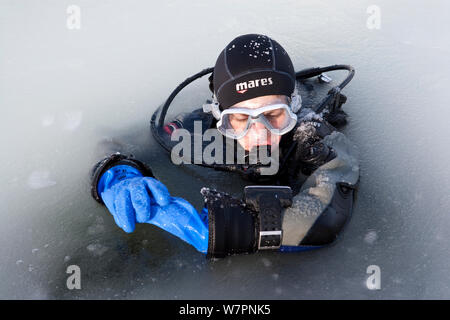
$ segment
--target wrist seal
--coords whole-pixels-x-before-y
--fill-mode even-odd
[[[145,176],[154,177],[151,169],[147,165],[142,162],[138,160],[134,159],[132,155],[128,156],[121,154],[117,152],[103,159],[96,164],[91,171],[91,194],[94,199],[103,205],[103,201],[97,190],[98,183],[102,175],[109,169],[117,165],[127,165],[133,167],[137,169]]]

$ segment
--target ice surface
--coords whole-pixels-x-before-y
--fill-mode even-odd
[[[97,256],[102,256],[108,249],[107,247],[102,245],[98,243],[91,243],[93,244],[89,244],[86,248],[92,255]]]
[[[368,29],[366,22],[371,1],[260,1],[256,2],[198,1],[135,2],[98,0],[94,2],[80,1],[81,29],[67,29],[66,4],[55,2],[0,1],[0,80],[2,165],[0,169],[0,209],[2,221],[0,225],[0,298],[106,298],[192,299],[199,298],[259,299],[344,298],[450,298],[450,232],[450,171],[448,166],[450,138],[448,101],[449,69],[448,14],[450,5],[445,1],[429,3],[415,0],[405,3],[382,0],[376,2],[381,11],[381,29]],[[187,244],[151,225],[138,225],[134,234],[126,234],[117,227],[108,211],[90,197],[88,172],[105,150],[99,147],[106,141],[148,163],[158,178],[166,184],[172,195],[185,198],[199,208],[204,205],[199,190],[204,186],[240,196],[246,183],[232,175],[202,168],[176,167],[150,136],[148,124],[152,113],[181,81],[204,68],[213,66],[220,51],[235,37],[245,33],[261,33],[274,37],[289,53],[296,69],[335,64],[352,64],[356,70],[355,79],[343,90],[349,101],[343,106],[350,118],[344,133],[358,147],[360,160],[351,167],[360,168],[361,176],[353,217],[336,245],[322,250],[300,253],[265,252],[231,257],[210,262]],[[209,95],[206,79],[175,101],[182,108],[200,106]],[[67,290],[67,270],[71,264],[81,268],[81,290]],[[381,290],[368,290],[366,268],[377,264],[381,271]],[[341,76],[328,73],[336,81]]]
[[[50,176],[50,172],[47,170],[36,170],[38,171],[33,171],[28,178],[28,186],[33,189],[39,189],[49,187],[55,185],[56,183],[55,181],[51,180]]]

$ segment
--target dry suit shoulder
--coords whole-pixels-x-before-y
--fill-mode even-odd
[[[335,242],[338,237],[342,232],[344,228],[350,219],[352,214],[356,191],[356,185],[354,185],[342,182],[338,182],[331,200],[329,204],[317,219],[307,233],[299,245],[312,246],[322,246],[329,245]]]

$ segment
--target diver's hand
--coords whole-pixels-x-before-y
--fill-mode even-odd
[[[169,201],[169,195],[167,190],[164,185],[154,178],[149,177],[145,177],[136,169],[126,165],[118,165],[111,168],[104,173],[99,180],[98,189],[101,198],[111,214],[112,214],[117,225],[125,231],[129,233],[134,231],[135,227],[135,223],[144,223],[150,220],[152,211],[155,207],[166,205]]]
[[[192,245],[199,251],[206,253],[208,240],[208,229],[202,219],[193,206],[183,199],[175,197],[171,197],[166,187],[154,177],[148,167],[143,167],[142,163],[124,156],[117,161],[112,161],[111,157],[103,160],[94,169],[93,180],[93,188],[100,201],[104,203],[114,218],[116,224],[126,232],[133,232],[137,223],[148,223],[153,224],[171,233]],[[144,176],[144,172],[153,176]]]
[[[99,187],[104,190],[99,192],[105,204],[113,216],[117,225],[127,232],[132,232],[135,228],[135,223],[149,223],[157,226],[166,231],[167,231],[192,245],[200,252],[206,253],[208,240],[208,228],[203,222],[200,216],[192,205],[184,199],[176,197],[171,197],[166,187],[161,182],[154,178],[150,177],[135,176],[122,179],[116,183],[108,181],[115,175],[117,171],[130,170],[124,166],[118,166],[110,169],[105,173],[105,177],[100,179]],[[104,187],[103,186],[103,181],[107,181]]]
[[[309,121],[311,122],[302,122],[297,129],[294,135],[294,140],[297,142],[296,159],[315,168],[316,168],[331,160],[336,156],[333,150],[323,143],[322,139],[324,137],[332,132],[332,128],[324,122]]]

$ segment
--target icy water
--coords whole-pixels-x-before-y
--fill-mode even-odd
[[[218,299],[407,299],[450,298],[449,243],[450,216],[449,79],[449,4],[443,1],[247,1],[166,1],[151,4],[143,1],[0,1],[0,104],[1,108],[0,225],[0,298],[51,299]],[[209,170],[175,167],[149,134],[149,117],[178,83],[201,69],[212,66],[221,49],[235,37],[245,33],[264,33],[279,41],[290,54],[296,69],[334,64],[352,64],[356,69],[356,77],[345,90],[348,100],[344,108],[350,116],[345,133],[360,149],[361,167],[360,188],[352,220],[337,244],[322,250],[293,254],[269,252],[229,257],[212,263],[188,245],[151,225],[139,225],[133,234],[126,234],[117,227],[107,210],[92,199],[89,192],[89,170],[101,156],[103,146],[111,143],[147,162],[173,195],[184,197],[200,209],[202,201],[199,191],[202,186],[214,186],[238,194],[246,183]],[[81,290],[70,290],[66,287],[67,267],[78,265],[81,271]],[[208,96],[208,90],[200,85],[182,98],[186,105],[195,105]],[[367,268],[377,265],[381,273],[380,290],[369,290]],[[381,14],[374,25],[372,4]],[[73,20],[78,9],[80,20]]]

